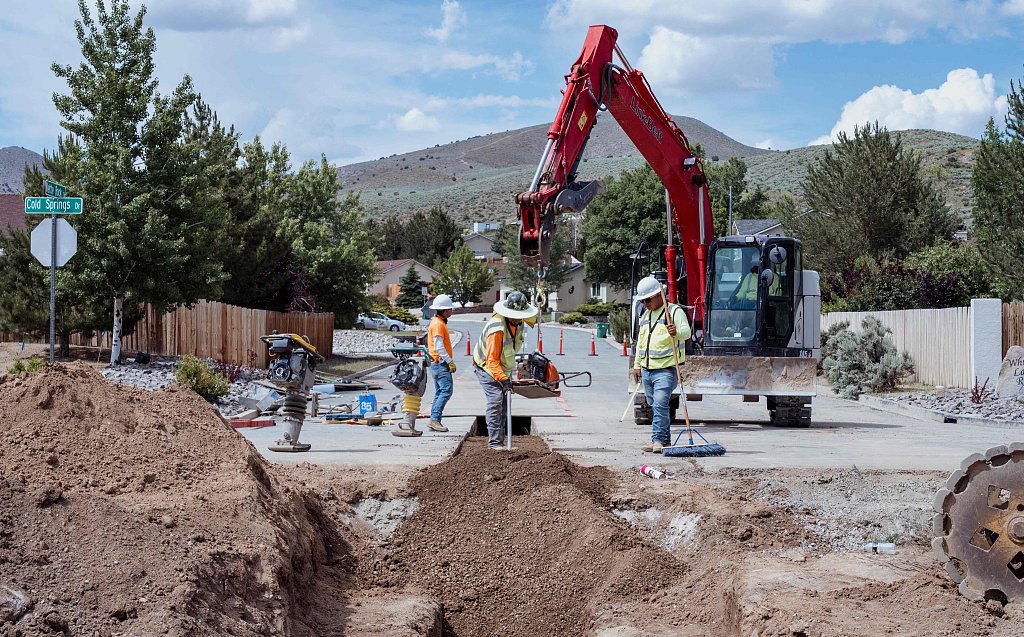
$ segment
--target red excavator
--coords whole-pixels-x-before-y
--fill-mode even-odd
[[[715,239],[707,181],[702,164],[684,134],[660,105],[641,71],[632,68],[616,44],[617,32],[609,26],[590,26],[581,54],[571,68],[559,109],[548,131],[546,147],[528,190],[516,196],[520,225],[520,254],[530,265],[546,267],[558,214],[582,211],[601,190],[600,182],[577,182],[576,177],[582,153],[600,112],[609,111],[662,181],[666,190],[666,236],[663,266],[653,274],[667,284],[669,301],[685,307],[694,328],[687,364],[683,366],[683,389],[688,400],[700,400],[703,395],[741,395],[746,402],[756,402],[765,395],[772,425],[809,427],[820,344],[820,298],[817,272],[802,269],[801,243],[795,238],[779,236],[731,236]],[[641,394],[633,412],[638,425],[650,423],[650,410]],[[638,306],[632,303],[634,335]]]

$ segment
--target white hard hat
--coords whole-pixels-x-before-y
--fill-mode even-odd
[[[450,296],[446,294],[438,294],[433,300],[430,309],[437,310],[442,310],[453,309],[453,302]]]
[[[638,282],[635,298],[637,300],[643,300],[659,294],[662,290],[662,285],[654,276],[647,276]]]

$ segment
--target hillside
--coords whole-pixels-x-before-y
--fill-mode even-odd
[[[16,146],[0,148],[0,194],[23,193],[23,172],[25,164],[41,164],[42,156],[30,150]]]
[[[516,211],[512,198],[528,186],[544,147],[548,124],[480,136],[431,148],[341,167],[338,172],[344,192],[358,191],[369,217],[405,215],[437,205],[445,205],[456,219],[465,222],[483,220],[510,220]],[[600,117],[585,151],[580,170],[581,179],[593,179],[636,167],[642,162],[634,146],[611,117],[606,114]],[[698,120],[687,117],[673,117],[693,144],[701,144],[708,156],[748,158],[767,154],[771,152],[744,145]]]
[[[919,152],[927,174],[938,182],[947,202],[964,220],[969,222],[973,203],[973,195],[970,180],[971,171],[979,143],[976,139],[952,133],[930,130],[908,130],[899,132],[905,147]],[[800,198],[801,194],[800,184],[806,175],[808,165],[819,157],[828,146],[811,146],[764,154],[745,158],[748,165],[747,181],[750,187],[760,186],[770,192],[788,192]]]

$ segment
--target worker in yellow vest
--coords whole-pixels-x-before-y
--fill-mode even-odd
[[[651,443],[642,448],[646,452],[661,453],[663,447],[671,444],[670,423],[670,399],[678,383],[676,360],[681,364],[685,359],[685,342],[691,334],[688,318],[683,308],[672,303],[665,307],[661,282],[652,276],[647,276],[638,283],[635,298],[643,303],[645,310],[639,319],[639,331],[635,344],[635,359],[632,374],[634,382],[642,383],[647,404],[652,408],[652,424]]]
[[[437,432],[447,432],[448,428],[442,424],[443,411],[453,392],[453,374],[456,370],[447,322],[453,311],[453,302],[448,294],[438,294],[429,307],[436,312],[428,327],[427,340],[430,362],[430,370],[434,378],[434,396],[431,408],[428,429]]]
[[[532,324],[539,310],[530,304],[523,293],[513,290],[505,299],[495,304],[494,313],[485,326],[473,352],[474,371],[483,389],[486,400],[485,414],[488,433],[488,449],[500,450],[505,441],[506,402],[505,395],[512,387],[510,376],[515,366],[515,357],[524,342],[525,333],[524,323]]]

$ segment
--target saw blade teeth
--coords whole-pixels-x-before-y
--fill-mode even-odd
[[[946,534],[945,523],[946,513],[939,511],[934,514],[932,518],[932,525],[933,537],[936,539],[942,539]],[[939,561],[946,561],[943,559]]]
[[[976,453],[969,456],[962,461],[960,467],[961,471],[968,471],[971,466],[977,463],[986,461],[986,457],[980,453]]]
[[[984,600],[984,594],[972,588],[967,584],[967,580],[963,580],[959,582],[958,591],[965,597],[970,600],[975,602]]]
[[[1024,442],[1017,442],[1009,444],[1008,448],[1011,453],[1017,452],[1024,451]]]
[[[949,560],[945,545],[945,539],[942,537],[934,537],[931,543],[932,549],[934,554],[939,561],[945,563]]]
[[[957,470],[950,475],[946,482],[946,489],[954,493],[958,493],[957,486],[961,485],[961,491],[965,483],[963,482],[966,477],[966,472],[959,470]]]
[[[952,494],[951,489],[947,488],[941,488],[936,494],[933,503],[933,510],[938,514],[943,514],[947,511],[946,503],[947,505],[947,500]],[[952,481],[952,475],[949,481]]]
[[[985,458],[990,461],[995,457],[1005,455],[1009,455],[1009,449],[1005,444],[1000,446],[992,447],[985,452]]]
[[[953,560],[945,561],[944,568],[946,572],[954,582],[961,583],[964,579],[964,574],[957,567]]]

